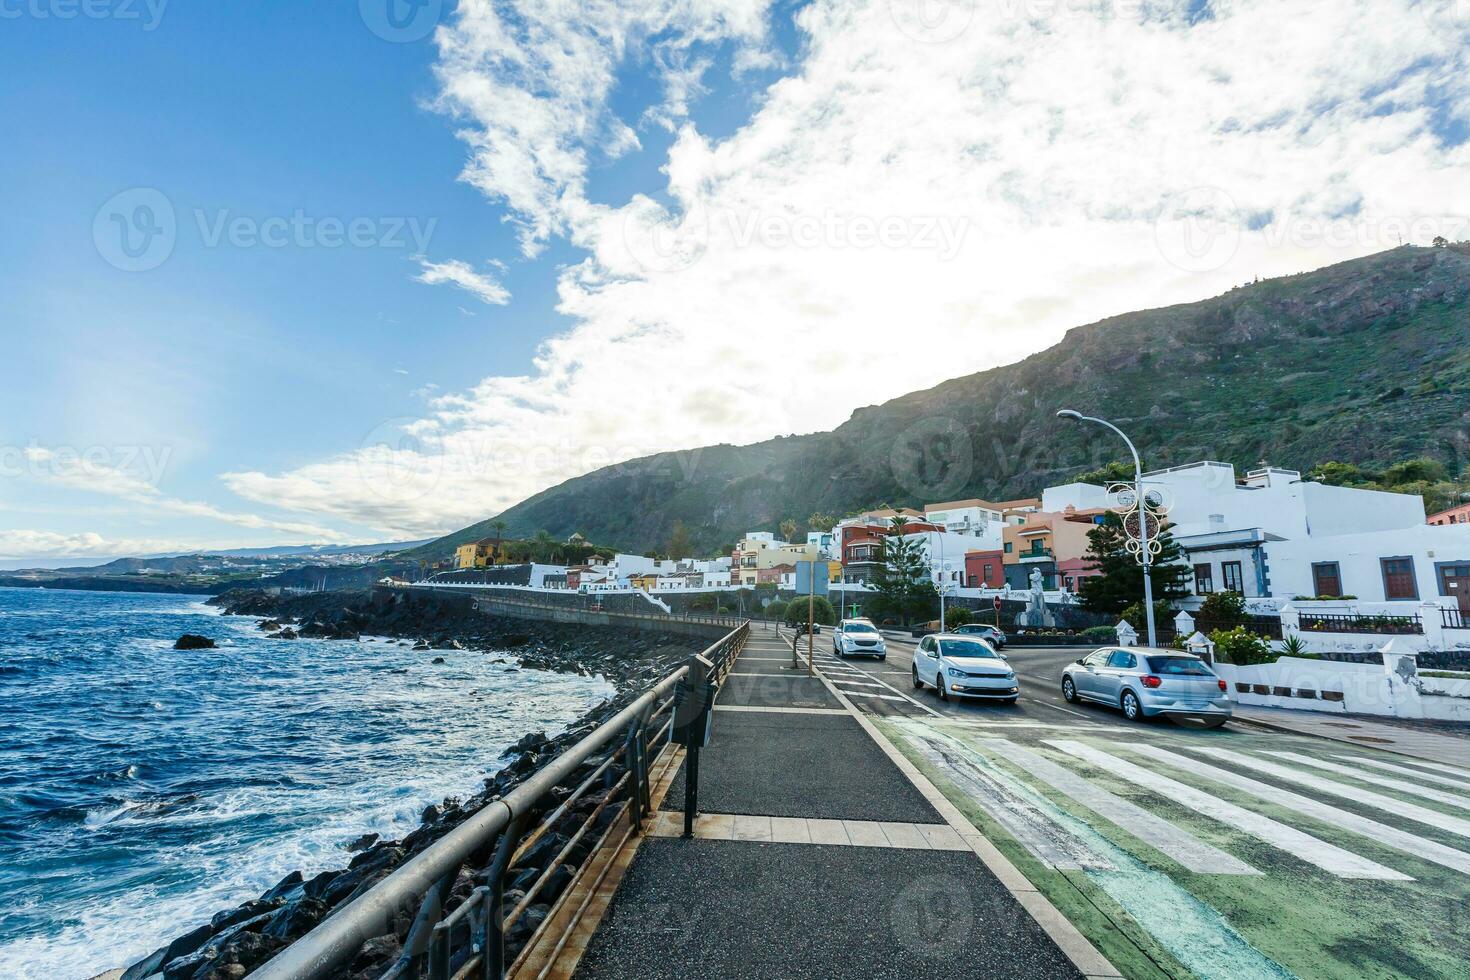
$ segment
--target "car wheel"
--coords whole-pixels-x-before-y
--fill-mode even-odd
[[[1228,719],[1224,717],[1208,717],[1203,720],[1203,727],[1207,729],[1217,729],[1225,725]]]
[[[1141,720],[1142,716],[1141,706],[1137,697],[1132,691],[1125,691],[1122,696],[1121,701],[1121,707],[1124,715],[1130,721],[1137,721]]]
[[[923,682],[920,678],[916,666],[911,667],[911,676],[913,688],[920,691],[924,686]]]
[[[949,697],[941,673],[936,673],[935,685],[938,696],[941,701],[949,701]]]
[[[885,654],[877,656],[878,662],[886,662],[887,658]]]
[[[1076,692],[1074,682],[1070,676],[1064,676],[1062,683],[1062,692],[1065,700],[1069,703],[1077,703],[1079,698]]]
[[[1011,706],[1015,706],[1018,702],[1018,697],[1014,697],[1005,699],[1004,703]]]

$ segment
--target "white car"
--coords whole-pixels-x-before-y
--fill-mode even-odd
[[[833,630],[833,653],[840,658],[844,658],[856,655],[873,656],[882,661],[886,661],[886,641],[877,628],[870,620],[860,619],[843,619]]]
[[[913,659],[912,682],[915,689],[933,686],[942,700],[958,697],[980,698],[1015,703],[1019,695],[1018,681],[1014,672],[1002,655],[980,638],[946,633],[926,636],[919,642]]]

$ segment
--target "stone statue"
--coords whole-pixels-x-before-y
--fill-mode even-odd
[[[1016,616],[1016,625],[1021,627],[1040,628],[1055,628],[1057,619],[1047,606],[1044,589],[1044,579],[1040,569],[1033,568],[1029,577],[1030,587],[1027,609]]]

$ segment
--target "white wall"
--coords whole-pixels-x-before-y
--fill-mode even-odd
[[[1080,510],[1111,507],[1112,501],[1105,488],[1090,484],[1080,483],[1073,483],[1044,489],[1040,511],[1046,513],[1060,513],[1071,507]]]
[[[1419,600],[1433,600],[1442,596],[1436,562],[1470,562],[1470,525],[1429,525],[1421,523],[1406,528],[1271,542],[1265,545],[1272,590],[1276,596],[1314,595],[1315,591],[1311,569],[1312,563],[1334,561],[1339,564],[1343,593],[1368,601],[1387,601],[1380,559],[1392,557],[1410,557],[1413,561]],[[1413,602],[1405,601],[1394,605],[1413,606]]]
[[[1314,536],[1340,535],[1387,529],[1409,529],[1427,524],[1422,496],[1338,487],[1309,482],[1301,484],[1309,533]]]
[[[631,575],[653,572],[657,569],[657,561],[643,556],[619,553],[615,556],[614,565],[617,577],[626,578]]]

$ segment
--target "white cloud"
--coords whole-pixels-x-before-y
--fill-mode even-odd
[[[527,5],[479,1],[440,36],[441,105],[458,116],[471,157],[464,176],[511,213],[528,255],[562,234],[588,256],[561,273],[559,309],[574,326],[546,342],[526,376],[489,376],[468,391],[441,396],[396,436],[286,474],[228,473],[226,483],[247,497],[398,530],[435,531],[483,517],[569,476],[644,452],[832,427],[857,407],[1021,357],[1057,341],[1067,328],[1112,314],[1203,298],[1248,280],[1311,268],[1437,234],[1470,239],[1470,146],[1446,147],[1433,131],[1436,111],[1467,117],[1469,25],[1403,0],[1214,0],[1213,17],[1190,23],[1184,0],[1107,5],[985,0],[919,5],[898,0],[816,0],[800,11],[804,62],[766,92],[756,115],[734,135],[713,141],[682,116],[715,41],[733,41],[745,61],[766,57],[765,2],[650,2],[634,13],[617,4]],[[619,65],[646,62],[662,78],[666,96],[648,118],[679,125],[661,186],[621,203],[586,198],[588,167],[632,144],[607,106]]]
[[[162,493],[154,482],[159,475],[81,455],[32,445],[24,450],[30,473],[40,479],[69,488],[113,497],[157,511],[182,516],[202,518],[248,529],[274,531],[302,537],[313,543],[336,543],[348,541],[349,537],[329,528],[297,521],[279,520],[250,513],[228,511],[211,504],[174,498]]]
[[[110,540],[95,532],[85,532],[70,534],[32,530],[0,530],[0,560],[12,560],[62,558],[102,558],[187,551],[189,547],[178,541],[162,539],[120,539]]]
[[[421,272],[414,280],[428,285],[450,284],[469,292],[485,303],[491,305],[506,305],[511,297],[509,291],[491,275],[477,272],[467,263],[461,260],[452,260],[442,263],[435,263],[420,258]]]

